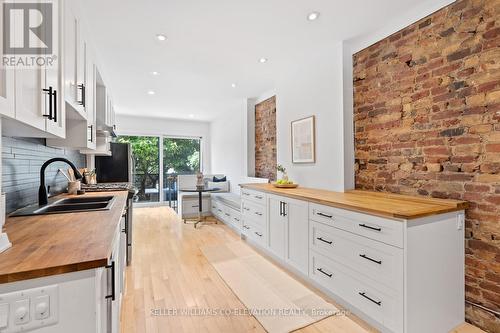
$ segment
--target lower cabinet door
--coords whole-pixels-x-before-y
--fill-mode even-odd
[[[268,199],[269,232],[268,243],[269,249],[273,254],[281,259],[285,259],[285,237],[286,217],[283,212],[283,208],[284,202],[282,197],[274,196],[269,194]]]
[[[286,223],[285,246],[285,261],[296,269],[306,275],[308,274],[309,252],[309,237],[308,202],[288,199],[284,202],[283,211],[283,215],[285,215]]]

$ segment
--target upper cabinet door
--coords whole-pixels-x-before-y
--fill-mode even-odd
[[[0,68],[0,115],[7,116],[13,118],[15,117],[15,73],[14,69],[7,69],[2,66]],[[0,6],[0,16],[3,22],[4,15],[3,10],[3,6]],[[3,24],[0,24],[0,36],[3,36]],[[3,43],[0,43],[0,54],[4,54],[3,49]]]
[[[71,8],[70,5],[66,5],[64,9],[64,42],[62,47],[64,48],[64,57],[63,61],[64,71],[64,81],[65,101],[76,110],[78,109],[77,98],[77,55],[78,39],[77,31],[78,21]]]
[[[46,89],[52,90],[52,105],[48,105],[53,109],[48,111],[53,115],[46,119],[46,131],[58,137],[63,138],[66,136],[66,116],[64,98],[63,72],[64,73],[62,66],[64,66],[64,52],[62,48],[64,37],[64,31],[60,28],[62,24],[64,24],[61,18],[64,11],[61,7],[65,4],[60,0],[58,8],[59,12],[54,17],[54,30],[59,32],[58,39],[58,52],[57,56],[59,60],[58,66],[45,68],[46,82]]]
[[[46,78],[44,68],[16,68],[15,91],[15,102],[16,106],[15,119],[37,129],[45,131],[46,125],[46,118],[49,114],[50,92],[44,90],[46,86]],[[16,15],[11,15],[11,19],[14,20],[14,33],[16,37],[24,34],[24,29],[22,20]]]
[[[87,110],[86,104],[87,100],[86,92],[87,86],[87,81],[86,77],[87,73],[87,47],[84,36],[83,30],[81,26],[77,21],[76,29],[77,33],[77,37],[76,68],[76,101],[78,110],[77,111],[85,114]],[[86,114],[83,116],[86,117]]]

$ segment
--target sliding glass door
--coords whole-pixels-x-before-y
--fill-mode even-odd
[[[160,142],[159,137],[149,136],[119,136],[116,141],[122,143],[130,143],[132,148],[134,167],[132,172],[135,186],[138,190],[138,202],[159,202],[160,198]]]
[[[170,206],[175,208],[177,203],[177,175],[182,174],[194,174],[200,171],[201,155],[201,138],[187,138],[163,137],[163,177],[164,191],[163,200],[169,203]]]
[[[177,176],[180,174],[195,174],[201,170],[202,159],[201,146],[201,138],[178,137],[156,136],[119,136],[115,142],[130,143],[132,147],[134,165],[133,172],[134,184],[138,191],[138,201],[142,203],[157,203],[161,202],[168,203],[172,208],[177,208]]]

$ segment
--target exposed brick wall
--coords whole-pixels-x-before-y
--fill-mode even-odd
[[[276,95],[254,106],[255,108],[255,177],[269,178],[271,180],[276,180],[276,176],[277,172],[276,168],[277,164],[276,139]]]
[[[500,312],[500,0],[465,0],[456,2],[356,54],[354,58],[354,95],[356,167],[356,188],[444,198],[464,199],[471,203],[466,216],[466,299]],[[500,319],[485,311],[467,304],[466,319],[490,332],[500,332]]]

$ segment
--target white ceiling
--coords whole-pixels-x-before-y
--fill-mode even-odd
[[[240,107],[244,98],[257,96],[274,88],[274,80],[297,64],[306,62],[316,54],[333,54],[334,42],[351,38],[378,28],[386,21],[416,6],[420,1],[403,0],[205,0],[80,0],[81,4],[98,56],[102,63],[108,84],[111,88],[118,113],[170,118],[179,118],[209,121],[228,110],[235,110]],[[313,11],[320,11],[320,18],[312,23],[305,18]],[[160,33],[167,35],[168,41],[159,42],[155,36]],[[258,60],[264,56],[270,60],[262,65]],[[160,76],[152,76],[151,71],[158,71]],[[151,90],[156,92],[152,97],[146,93]],[[236,89],[230,86],[236,82]]]

